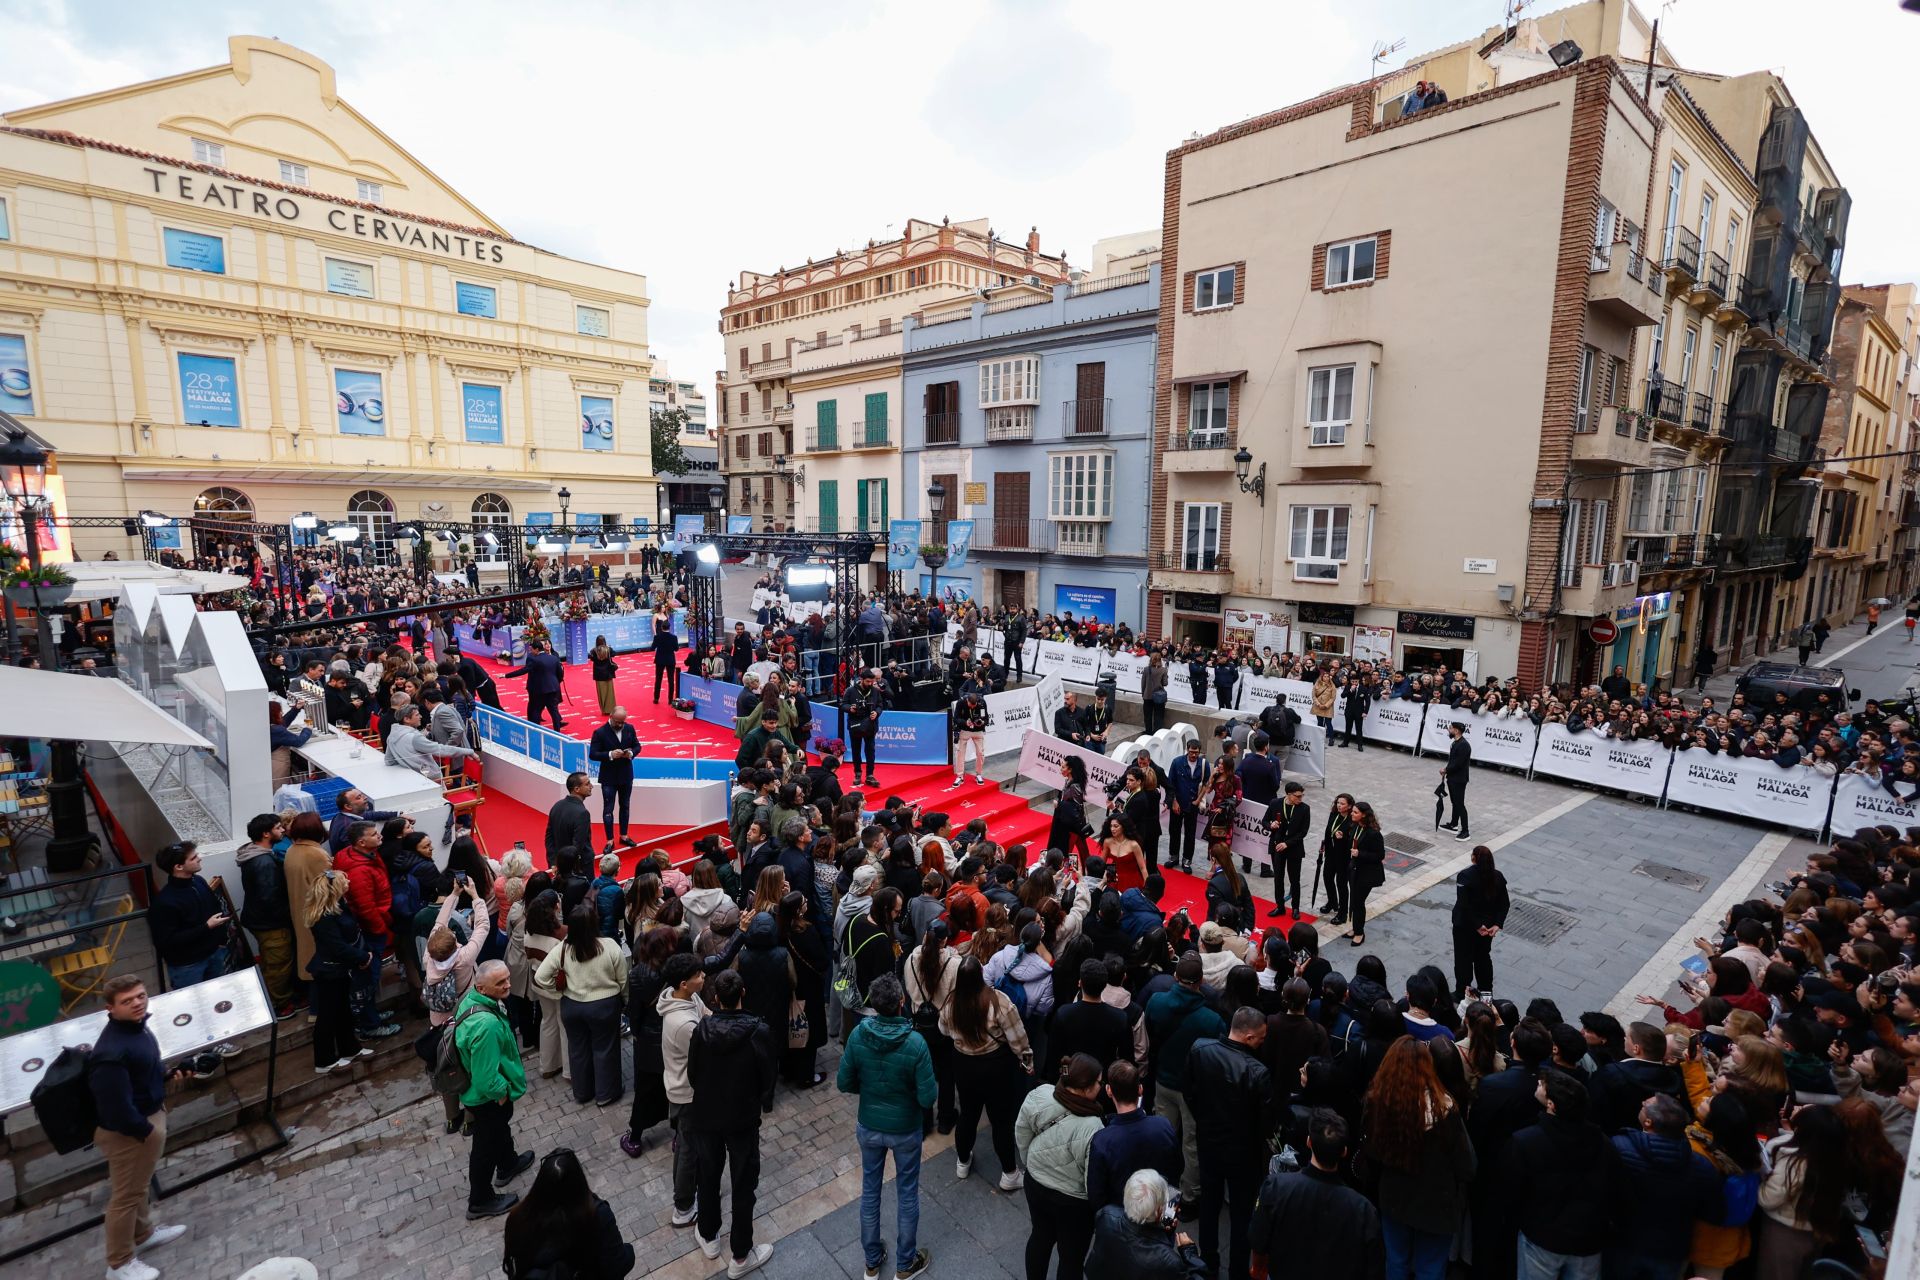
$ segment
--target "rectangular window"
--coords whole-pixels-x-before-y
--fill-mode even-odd
[[[336,369],[334,373],[337,429],[341,434],[365,436],[386,436],[383,377],[379,372]]]
[[[1598,353],[1593,347],[1589,346],[1582,349],[1577,389],[1576,410],[1574,429],[1576,433],[1583,433],[1596,429],[1593,411],[1594,379]]]
[[[1348,506],[1293,506],[1291,510],[1290,558],[1294,563],[1295,580],[1338,581],[1339,566],[1347,560],[1349,511]]]
[[[324,259],[324,273],[327,292],[368,299],[375,297],[375,269],[369,264],[329,257]]]
[[[819,526],[817,532],[824,533],[839,533],[838,494],[838,480],[822,480],[817,483],[817,488],[819,503]]]
[[[457,313],[488,318],[497,318],[497,293],[494,287],[455,281]]]
[[[1565,512],[1560,553],[1560,586],[1570,587],[1578,584],[1580,573],[1580,562],[1578,553],[1582,499],[1569,499]]]
[[[182,407],[182,421],[189,425],[238,428],[241,424],[235,359],[228,357],[205,356],[182,352],[177,357]]]
[[[1190,391],[1189,424],[1190,446],[1194,448],[1218,448],[1226,445],[1230,384],[1226,382],[1192,384]]]
[[[1016,404],[1037,404],[1040,363],[1038,356],[1022,356],[982,363],[978,368],[978,402],[981,407]]]
[[[379,203],[383,198],[383,187],[380,183],[364,180],[357,180],[357,195],[360,200],[369,203]]]
[[[757,453],[759,457],[769,457],[773,454],[772,441],[772,433],[763,431],[758,434],[757,441],[758,446]]]
[[[0,410],[19,416],[33,416],[36,412],[32,379],[25,335],[0,333]]]
[[[888,443],[888,410],[889,392],[866,393],[864,400],[864,444],[883,446]]]
[[[1325,277],[1325,287],[1332,287],[1369,281],[1374,279],[1377,242],[1374,237],[1330,245],[1327,250]]]
[[[1608,523],[1611,505],[1610,499],[1595,499],[1592,503],[1592,511],[1588,545],[1587,562],[1593,564],[1605,564],[1608,559]]]
[[[928,284],[930,277],[929,268],[924,266],[907,269],[906,282],[908,287],[924,286]]]
[[[1000,408],[991,408],[986,411],[986,436],[989,441],[1012,441],[1032,439],[1035,410],[1034,406],[1013,406]]]
[[[1719,395],[1720,375],[1725,347],[1725,340],[1715,340],[1711,352],[1708,384],[1705,389],[1710,398],[1717,400]]]
[[[1730,215],[1727,229],[1725,255],[1731,267],[1738,265],[1739,261],[1737,254],[1741,225],[1741,220],[1738,216]]]
[[[607,309],[576,305],[576,332],[581,335],[601,337],[610,336],[610,313]]]
[[[1230,307],[1234,304],[1236,271],[1232,266],[1195,273],[1194,311],[1203,311]]]
[[[503,426],[503,399],[502,388],[496,385],[461,383],[463,411],[464,438],[467,443],[498,444],[504,443]]]
[[[1683,348],[1682,363],[1679,379],[1682,389],[1690,389],[1699,333],[1697,326],[1687,326],[1683,336]]]
[[[224,240],[217,236],[170,228],[163,228],[164,261],[168,267],[225,275]]]
[[[1311,431],[1310,446],[1335,446],[1344,444],[1353,418],[1353,383],[1355,367],[1351,365],[1312,368],[1309,372],[1309,394],[1308,417]]]
[[[224,144],[194,138],[191,143],[194,163],[213,166],[224,166],[226,161]]]
[[[282,159],[279,163],[280,180],[284,183],[299,186],[307,186],[309,179],[307,165]]]
[[[1715,197],[1712,191],[1702,189],[1697,234],[1703,252],[1710,250],[1712,217],[1715,205]]]
[[[1657,375],[1661,369],[1661,363],[1664,345],[1664,318],[1656,322],[1651,335],[1650,360],[1650,370]]]
[[[12,240],[10,225],[8,201],[0,197],[0,241]]]
[[[1619,218],[1617,210],[1607,201],[1603,199],[1597,203],[1593,241],[1593,266],[1597,269],[1605,266],[1610,260],[1612,246],[1615,241]]]
[[[1049,494],[1048,517],[1055,520],[1111,519],[1114,457],[1107,453],[1050,454],[1049,461]]]
[[[1195,572],[1210,572],[1216,568],[1220,549],[1221,507],[1219,503],[1186,503],[1182,545],[1182,569]]]
[[[885,532],[888,528],[889,515],[888,506],[888,480],[883,479],[865,479],[857,481],[859,500],[857,513],[860,519],[861,531],[876,531]]]
[[[1670,164],[1662,255],[1663,261],[1673,259],[1681,205],[1681,196],[1685,167],[1676,159]]]
[[[581,446],[585,451],[608,452],[614,450],[615,434],[614,401],[610,396],[580,395],[579,400]]]

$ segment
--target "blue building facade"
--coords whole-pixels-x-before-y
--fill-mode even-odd
[[[1145,618],[1159,265],[1115,276],[1054,286],[1051,297],[975,301],[967,312],[904,324],[902,515],[921,519],[923,542],[948,543],[947,520],[974,519],[974,542],[966,564],[939,571],[941,595],[965,595],[989,609],[1019,604],[1033,610],[1142,627]],[[923,565],[901,585],[930,590],[933,577]],[[936,508],[927,493],[936,480],[945,494]]]

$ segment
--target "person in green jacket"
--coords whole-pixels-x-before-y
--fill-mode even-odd
[[[468,1220],[502,1215],[519,1202],[517,1194],[498,1191],[495,1186],[516,1179],[535,1163],[532,1151],[516,1153],[510,1126],[514,1101],[528,1089],[516,1039],[502,1004],[511,987],[510,971],[504,961],[494,960],[481,963],[446,1032],[452,1035],[470,1081],[460,1100],[467,1111],[470,1137]]]
[[[866,999],[875,1016],[863,1018],[850,1035],[838,1068],[837,1088],[859,1096],[856,1131],[862,1164],[861,1236],[867,1271],[876,1275],[887,1257],[880,1232],[880,1204],[888,1151],[894,1157],[898,1212],[896,1280],[913,1280],[930,1266],[930,1252],[917,1246],[918,1186],[925,1113],[935,1105],[938,1092],[929,1046],[903,1015],[906,994],[898,978],[888,972],[873,980]]]
[[[779,729],[779,713],[770,707],[763,710],[760,717],[760,727],[743,735],[741,748],[736,756],[736,768],[744,769],[764,756],[769,743],[777,740],[784,742],[790,749],[794,746],[790,738]]]

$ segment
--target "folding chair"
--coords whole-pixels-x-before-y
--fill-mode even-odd
[[[127,915],[133,910],[132,897],[123,894],[109,906],[108,914],[123,917],[106,928],[98,945],[53,956],[47,962],[48,971],[60,985],[63,993],[62,1012],[69,1013],[84,999],[98,988],[116,964],[117,954],[128,925]]]

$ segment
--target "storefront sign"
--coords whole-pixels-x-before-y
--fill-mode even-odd
[[[210,426],[236,428],[241,427],[235,360],[228,358],[179,353],[178,364],[184,423]]]
[[[1222,611],[1222,597],[1216,594],[1181,592],[1174,592],[1173,605],[1175,611],[1218,614]]]
[[[1303,602],[1298,604],[1296,610],[1299,622],[1304,625],[1339,627],[1350,627],[1354,625],[1355,609],[1350,605],[1344,605]]]
[[[1400,631],[1409,635],[1430,638],[1472,640],[1475,633],[1475,619],[1470,616],[1411,611],[1401,611],[1398,615],[1398,626]]]
[[[504,262],[503,245],[480,235],[414,225],[402,219],[301,198],[282,192],[264,192],[216,176],[141,166],[150,179],[152,193],[189,205],[291,223],[300,223],[316,229],[322,224],[333,231],[400,248],[415,248],[496,264]],[[200,267],[191,269],[224,271],[224,264]]]

